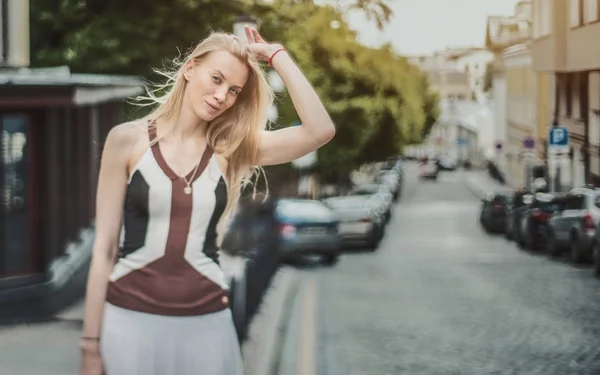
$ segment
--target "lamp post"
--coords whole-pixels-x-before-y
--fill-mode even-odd
[[[260,25],[260,20],[250,15],[242,15],[235,18],[233,25],[233,34],[239,38],[243,43],[247,43],[247,40],[245,32],[245,27],[247,26],[258,30]],[[272,89],[276,92],[282,92],[285,88],[284,84],[278,73],[273,69],[269,69],[267,74],[268,76],[268,81]],[[268,114],[268,119],[273,122],[277,120],[279,115],[277,107],[274,103],[269,109]]]
[[[239,38],[243,43],[247,43],[247,40],[245,32],[245,26],[250,26],[248,27],[254,28],[258,30],[259,26],[259,20],[256,18],[249,15],[242,15],[235,18],[233,25],[233,34]]]

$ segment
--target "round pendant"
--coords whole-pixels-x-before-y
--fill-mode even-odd
[[[184,193],[188,195],[192,193],[192,188],[188,186],[187,185],[184,189]]]

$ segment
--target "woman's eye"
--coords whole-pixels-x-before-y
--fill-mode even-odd
[[[220,78],[216,76],[213,76],[212,78],[215,83],[220,83]]]
[[[236,89],[232,89],[230,90],[232,94],[237,96],[239,93],[240,92]]]

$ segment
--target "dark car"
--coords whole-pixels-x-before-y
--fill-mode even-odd
[[[277,221],[280,238],[280,255],[282,259],[288,259],[307,254],[321,254],[327,264],[334,264],[343,249],[343,244],[338,227],[339,221],[333,211],[325,205],[317,200],[303,199],[279,199],[275,211],[275,217]]]
[[[488,197],[482,199],[479,221],[482,227],[486,232],[503,233],[506,227],[507,215],[510,209],[509,207],[510,203],[510,193],[497,192],[489,195]]]
[[[529,209],[529,206],[533,200],[533,196],[532,193],[525,189],[519,189],[510,193],[510,198],[507,215],[507,221],[505,229],[505,237],[518,243],[521,241],[519,227],[520,229],[522,215]]]
[[[532,250],[545,249],[546,245],[549,226],[549,221],[554,213],[560,210],[563,206],[563,199],[562,195],[557,195],[545,193],[537,193],[533,198],[531,203],[526,208],[521,215],[521,223],[519,227],[518,244],[523,247]]]

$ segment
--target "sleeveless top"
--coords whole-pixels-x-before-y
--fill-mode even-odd
[[[145,153],[132,172],[128,183],[124,208],[122,240],[118,257],[109,279],[106,302],[123,308],[153,314],[176,316],[187,316],[207,314],[228,308],[227,282],[218,262],[218,249],[216,245],[216,226],[225,208],[227,200],[226,182],[211,148],[207,146],[202,156],[192,182],[192,191],[189,195],[184,192],[186,185],[184,179],[176,175],[167,164],[156,141]],[[152,142],[156,136],[156,127],[149,127],[149,137]],[[193,170],[187,176],[188,181],[192,178]]]

